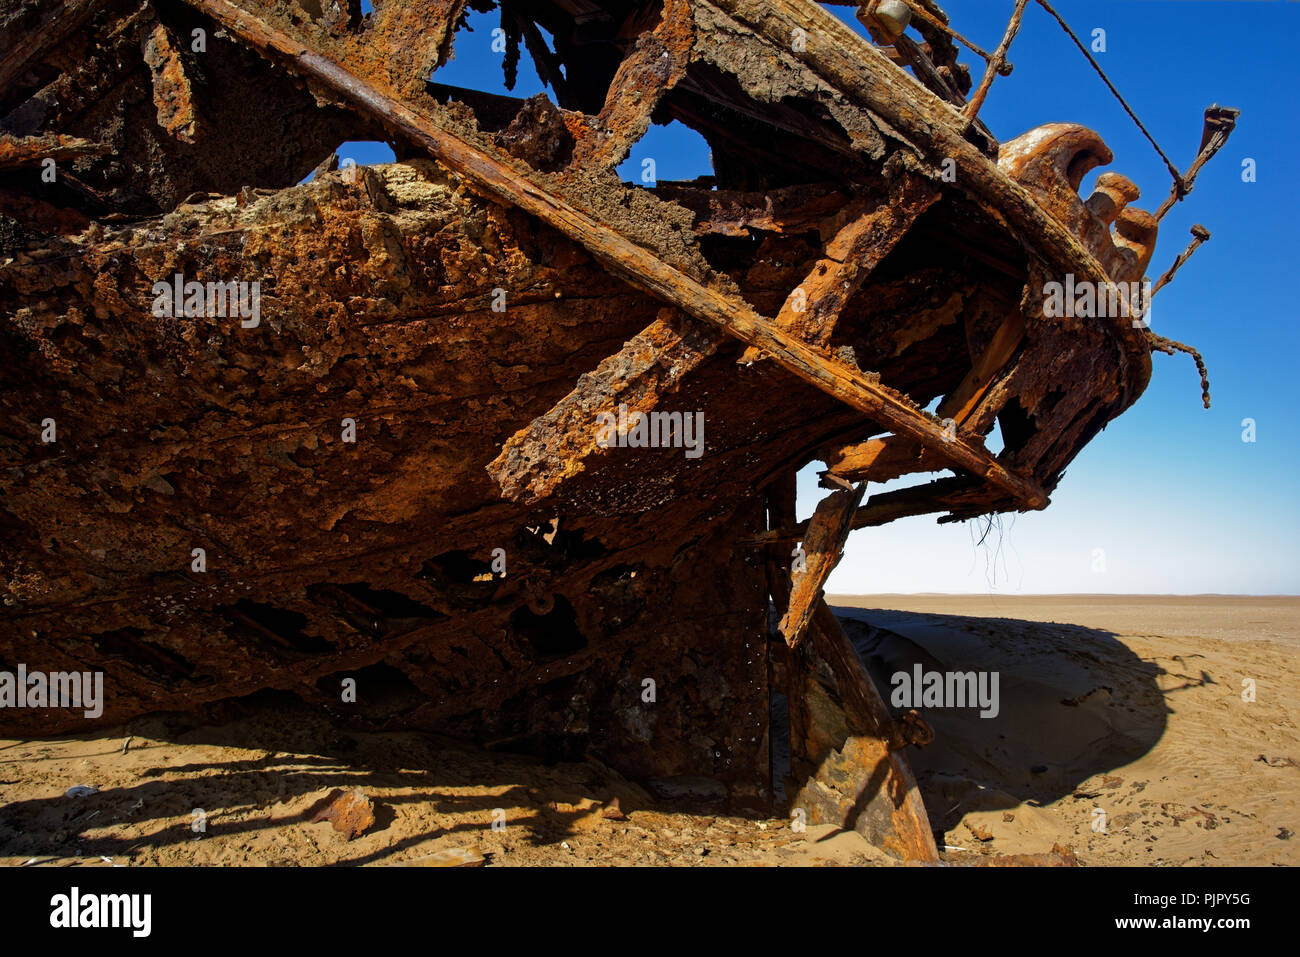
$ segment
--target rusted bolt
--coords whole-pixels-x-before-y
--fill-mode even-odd
[[[527,602],[527,606],[530,612],[540,617],[546,616],[552,612],[554,608],[554,596],[548,593],[542,592],[534,592],[528,595]]]

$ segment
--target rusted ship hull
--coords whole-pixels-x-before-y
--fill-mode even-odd
[[[151,89],[161,132],[148,162],[175,173],[131,184],[132,163],[106,168],[92,150],[75,161],[72,193],[42,193],[33,185],[50,127],[12,128],[37,97],[65,135],[102,143],[104,116],[43,85],[72,42],[46,22],[46,47],[0,58],[19,82],[5,100],[10,116],[6,260],[0,271],[2,545],[0,664],[105,674],[102,724],[272,689],[289,690],[363,726],[431,728],[556,757],[591,752],[635,779],[708,778],[734,803],[770,802],[769,703],[814,659],[829,662],[837,695],[895,751],[907,736],[868,692],[853,691],[816,583],[789,579],[793,544],[818,542],[812,578],[823,581],[848,529],[927,512],[958,518],[1045,506],[1068,461],[1146,387],[1151,343],[1131,314],[1062,319],[1045,312],[1044,288],[1054,279],[1124,283],[1141,280],[1155,240],[1155,219],[1125,207],[1136,191],[1116,177],[1086,205],[1076,192],[1084,172],[1111,157],[1098,137],[1077,127],[1051,127],[1000,148],[840,24],[810,3],[589,4],[606,18],[586,21],[561,2],[517,21],[526,41],[534,18],[554,36],[558,56],[596,21],[603,77],[571,65],[560,109],[423,85],[416,69],[441,60],[464,3],[385,3],[373,17],[343,26],[270,6],[203,1],[136,12],[105,3],[86,15],[92,46],[137,31],[150,69],[124,73],[119,89]],[[254,154],[278,134],[201,94],[205,61],[167,50],[195,23],[273,77],[295,76],[323,106],[293,87],[277,105],[304,115],[294,151],[250,171],[183,165],[184,139]],[[653,117],[686,120],[710,139],[717,173],[711,180],[629,189],[611,171]],[[936,471],[949,477],[868,498],[841,491],[811,527],[793,524],[792,473],[814,458],[827,462],[829,488]],[[291,187],[343,121],[351,136],[382,127],[410,158],[387,167],[329,171]],[[601,421],[672,412],[701,423],[702,451],[602,441]],[[182,308],[186,283],[258,282],[258,314]],[[69,709],[3,709],[0,733],[33,735],[85,729],[88,720]],[[821,31],[815,53],[792,52],[775,42],[796,14]],[[775,129],[798,146],[775,154],[760,145]],[[740,49],[762,54],[758,65],[723,70]],[[994,456],[981,443],[997,422],[1006,447]],[[783,633],[768,627],[775,599]]]

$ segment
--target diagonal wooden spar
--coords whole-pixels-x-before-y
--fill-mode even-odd
[[[860,482],[855,488],[833,492],[819,503],[810,522],[803,544],[806,555],[806,569],[793,579],[786,612],[780,623],[779,630],[791,648],[797,647],[812,617],[817,603],[821,601],[826,580],[840,559],[851,528],[851,522],[866,490],[866,482]]]
[[[818,591],[807,607],[809,643],[791,645],[785,671],[787,696],[790,705],[792,773],[796,759],[815,764],[809,779],[793,798],[792,806],[803,806],[811,823],[828,823],[856,829],[875,845],[906,861],[933,863],[939,860],[938,851],[919,789],[903,751],[904,742],[869,674]],[[808,725],[821,724],[808,706],[807,692],[815,682],[809,668],[811,654],[822,660],[830,669],[850,732],[838,748],[825,749],[826,726],[816,730]],[[788,574],[775,549],[768,548],[766,559],[769,593],[778,613],[787,618],[795,599]],[[794,520],[795,475],[791,472],[768,487],[769,522],[780,527]]]
[[[846,303],[908,231],[919,217],[939,199],[939,187],[920,176],[908,173],[892,186],[888,200],[850,220],[827,242],[824,254],[783,305],[774,322],[777,327],[794,333],[810,345],[824,347],[829,341]],[[738,361],[745,363],[760,358],[752,346]]]
[[[470,178],[503,201],[535,215],[585,247],[600,262],[632,284],[764,351],[783,368],[896,432],[914,439],[940,456],[1011,493],[1023,509],[1045,508],[1048,496],[1034,480],[1009,471],[977,441],[967,436],[946,437],[940,424],[899,393],[868,378],[866,374],[807,347],[754,312],[743,300],[709,289],[509,167],[484,148],[473,146],[438,124],[430,115],[407,106],[323,55],[226,0],[186,0],[266,56],[285,58],[287,68],[320,84],[420,144],[451,169]]]

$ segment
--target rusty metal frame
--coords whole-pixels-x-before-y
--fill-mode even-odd
[[[946,433],[941,424],[899,393],[826,354],[812,349],[759,315],[740,298],[708,288],[622,236],[617,230],[581,211],[531,177],[523,177],[490,148],[474,146],[439,125],[433,117],[390,96],[373,83],[356,76],[333,59],[318,52],[228,0],[186,0],[264,54],[281,60],[289,69],[316,82],[421,145],[451,169],[470,178],[498,198],[536,216],[587,248],[598,260],[632,284],[676,306],[770,356],[778,364],[810,384],[1009,493],[1023,509],[1042,509],[1048,502],[1047,494],[1033,479],[1011,472],[986,450],[977,436]]]

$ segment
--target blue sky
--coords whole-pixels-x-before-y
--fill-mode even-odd
[[[1192,223],[1203,223],[1214,235],[1154,302],[1152,329],[1200,348],[1209,366],[1213,408],[1202,409],[1197,373],[1189,357],[1155,354],[1153,381],[1135,407],[1116,420],[1077,457],[1044,512],[1008,516],[977,546],[983,528],[969,523],[940,526],[926,516],[854,532],[828,592],[1300,594],[1300,453],[1288,409],[1300,370],[1300,333],[1288,283],[1300,267],[1296,254],[1300,100],[1293,91],[1294,43],[1300,32],[1300,3],[1262,0],[1058,0],[1054,6],[1088,44],[1096,27],[1105,30],[1106,51],[1094,55],[1177,166],[1186,168],[1199,146],[1203,109],[1214,102],[1243,111],[1228,145],[1200,174],[1194,193],[1165,217],[1150,274],[1156,278],[1186,245]],[[1000,141],[1047,122],[1077,122],[1099,131],[1116,156],[1109,169],[1125,174],[1143,190],[1139,207],[1155,211],[1171,185],[1164,164],[1055,22],[1032,2],[1010,56],[1015,72],[996,81],[980,115]],[[639,178],[642,157],[653,157],[662,179],[688,178],[708,170],[707,150],[693,132],[654,126],[621,168],[626,180]],[[456,57],[435,76],[440,82],[502,92],[500,56],[489,49],[497,14],[471,16],[474,32],[457,35]],[[987,50],[998,44],[1011,2],[946,3],[955,27]],[[380,145],[348,144],[340,153],[362,163],[388,161],[392,153]],[[800,477],[800,511],[809,515],[820,495],[813,466]],[[527,96],[543,89],[524,54],[514,95]],[[1242,442],[1242,419],[1256,420],[1256,442]],[[1256,182],[1242,182],[1242,160],[1255,160]],[[855,25],[851,8],[830,8]],[[976,79],[981,66],[966,55]],[[1083,183],[1086,196],[1096,172]]]

